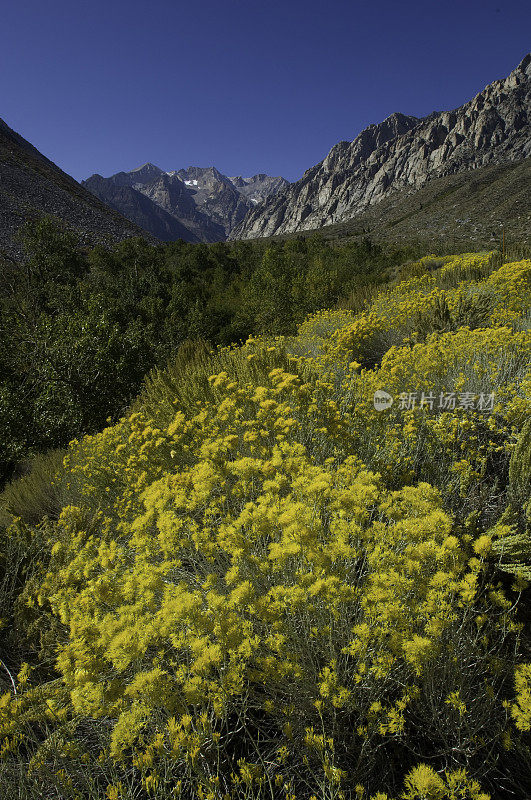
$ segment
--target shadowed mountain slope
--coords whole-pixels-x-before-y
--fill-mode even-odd
[[[0,250],[13,255],[20,251],[16,238],[17,232],[26,221],[37,219],[45,214],[56,217],[81,234],[82,241],[87,244],[109,241],[116,241],[135,236],[146,236],[145,232],[125,218],[121,214],[105,205],[90,192],[61,170],[0,119]]]

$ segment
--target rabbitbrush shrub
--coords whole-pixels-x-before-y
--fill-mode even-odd
[[[504,666],[519,633],[510,615],[511,602],[499,590],[488,592],[484,568],[491,541],[483,535],[467,549],[456,538],[437,491],[426,484],[388,493],[355,457],[344,457],[348,434],[325,385],[304,385],[296,375],[275,369],[267,386],[240,385],[224,372],[210,379],[218,400],[200,403],[191,418],[179,411],[164,431],[138,413],[73,447],[65,462],[74,482],[83,476],[80,505],[65,507],[55,528],[51,564],[37,594],[38,602],[60,620],[65,634],[58,643],[57,667],[62,680],[45,691],[41,713],[69,729],[73,748],[81,755],[83,719],[109,733],[105,751],[110,759],[131,761],[147,789],[166,791],[178,780],[190,792],[233,794],[244,784],[265,795],[281,780],[302,797],[303,785],[318,795],[326,784],[337,796],[359,784],[396,786],[427,736],[432,756],[445,766],[495,765],[492,754],[503,747],[509,713],[499,699],[508,692],[511,676]],[[18,719],[34,713],[38,690],[30,688],[4,700],[3,735],[21,736]],[[33,769],[44,768],[51,745],[47,738],[33,761]]]
[[[6,677],[0,705],[0,787],[21,786],[27,795],[63,798],[170,798],[306,800],[482,800],[524,796],[530,792],[531,668],[526,658],[528,635],[519,615],[527,585],[522,576],[508,577],[499,551],[515,532],[507,514],[510,459],[530,411],[530,334],[520,329],[529,262],[493,272],[489,258],[468,256],[398,284],[357,315],[341,311],[311,317],[296,340],[249,341],[243,348],[183,354],[175,369],[153,375],[132,411],[102,432],[71,443],[64,462],[65,503],[58,518],[25,529],[28,536],[42,537],[47,554],[18,599],[42,634],[22,663],[10,665],[17,694]],[[485,327],[415,332],[409,321],[442,292],[450,310],[462,303],[466,270],[489,299],[489,318]],[[374,390],[478,393],[488,386],[496,401],[486,413],[463,408],[373,408]],[[511,314],[505,326],[495,319],[505,303]]]

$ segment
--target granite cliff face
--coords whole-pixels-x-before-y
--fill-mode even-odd
[[[55,217],[80,234],[81,241],[89,245],[101,242],[113,242],[136,236],[148,236],[145,232],[120,214],[108,207],[48,159],[0,119],[0,251],[12,256],[20,255],[20,247],[15,236],[23,223],[48,215]]]
[[[339,142],[321,163],[308,170],[301,179],[258,205],[248,214],[243,223],[231,232],[230,238],[250,238],[315,229],[352,219],[369,207],[379,203],[398,190],[416,190],[432,179],[490,165],[521,161],[531,155],[531,55],[527,55],[510,75],[489,85],[473,99],[454,111],[435,113],[421,119],[394,113],[380,124],[368,126],[353,142]]]
[[[210,242],[225,240],[233,229],[241,223],[250,209],[270,195],[289,185],[285,179],[278,177],[274,178],[261,174],[248,178],[228,178],[213,167],[205,168],[194,167],[166,172],[152,164],[148,163],[130,172],[120,172],[106,179],[97,174],[82,183],[100,199],[113,207],[160,239],[170,241],[181,238],[193,242],[201,241]]]

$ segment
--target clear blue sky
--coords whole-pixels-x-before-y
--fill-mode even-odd
[[[122,0],[3,0],[0,21],[0,117],[72,176],[81,180],[96,171],[106,176],[150,161],[166,169],[214,165],[228,175],[264,172],[294,180],[323,157],[337,141],[353,139],[367,124],[378,122],[396,110],[419,116],[461,105],[493,80],[507,75],[531,48],[531,3],[520,0],[401,0],[358,2],[354,0]]]

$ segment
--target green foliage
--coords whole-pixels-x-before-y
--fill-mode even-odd
[[[526,504],[531,496],[531,415],[523,426],[519,436],[511,458],[509,470],[509,476],[511,493],[512,497],[516,503]]]
[[[487,324],[492,310],[492,298],[487,294],[470,293],[459,296],[453,308],[445,296],[437,296],[429,315],[424,312],[417,315],[413,323],[415,328],[422,337],[434,331],[452,331],[457,330],[461,327],[478,328]]]
[[[269,243],[263,254],[259,265],[252,275],[242,295],[245,312],[255,320],[253,332],[270,335],[294,333],[297,324],[302,322],[308,314],[320,308],[331,306],[351,294],[353,289],[358,293],[362,287],[372,288],[385,280],[391,268],[406,258],[406,251],[386,251],[366,240],[358,244],[345,245],[341,248],[327,246],[317,234],[308,238]]]
[[[509,490],[508,495],[511,505],[507,515],[510,522],[502,537],[495,543],[494,548],[500,559],[500,566],[503,570],[524,580],[531,581],[531,426],[531,416],[525,422],[520,432],[511,456],[509,466]]]
[[[41,648],[41,636],[44,632],[41,626],[42,614],[37,615],[39,622],[35,631],[30,630],[35,617],[30,610],[25,607],[25,595],[33,586],[34,581],[42,580],[50,555],[44,531],[39,526],[31,527],[18,520],[7,526],[0,526],[0,691],[13,692],[17,674],[24,659],[39,651],[44,652]],[[49,677],[48,670],[44,670],[45,677]],[[48,659],[53,655],[53,651],[48,653]]]

